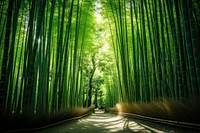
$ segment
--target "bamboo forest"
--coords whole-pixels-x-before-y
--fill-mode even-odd
[[[193,104],[200,99],[200,0],[0,0],[0,117],[1,121],[16,121],[24,117],[33,119],[47,115],[49,117],[58,116],[67,112],[70,114],[70,109],[74,116],[78,116],[96,108],[105,108],[108,110],[122,111],[129,106],[140,105],[149,106],[156,102],[176,103],[177,102],[184,105],[191,103],[193,108],[200,108]],[[187,107],[186,110],[191,109]]]

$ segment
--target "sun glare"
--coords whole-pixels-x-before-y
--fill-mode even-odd
[[[102,22],[102,18],[101,14],[97,13],[95,13],[96,21],[97,23],[101,23]]]
[[[100,52],[104,52],[107,53],[109,48],[109,46],[106,42],[100,50]]]
[[[94,13],[96,20],[97,23],[101,23],[102,21],[101,9],[102,5],[100,4],[100,0],[97,0],[95,3],[95,12]]]

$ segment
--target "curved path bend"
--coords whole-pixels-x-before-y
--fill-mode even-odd
[[[108,113],[104,113],[104,111],[102,110],[96,110],[95,113],[91,114],[91,115],[72,122],[52,127],[38,131],[40,133],[135,133],[133,132],[140,133],[185,133],[183,132],[188,133],[195,132],[193,131],[186,131],[182,129],[178,129],[173,127],[165,126],[153,123],[146,122],[129,118],[128,118],[118,115]]]

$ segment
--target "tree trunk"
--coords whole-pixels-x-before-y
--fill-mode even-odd
[[[0,113],[5,111],[5,109],[6,103],[5,105],[8,86],[7,83],[8,83],[7,81],[7,77],[8,73],[7,71],[8,55],[9,45],[10,41],[11,29],[12,15],[14,14],[12,14],[14,2],[13,0],[9,0],[7,12],[7,17],[6,28],[5,39],[4,48],[3,59],[1,72],[0,87]]]
[[[94,57],[93,55],[92,60],[93,68],[90,73],[89,86],[88,97],[87,106],[90,107],[92,102],[92,83],[93,77],[96,69]]]

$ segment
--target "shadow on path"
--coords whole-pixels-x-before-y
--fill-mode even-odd
[[[125,118],[122,116],[116,115],[114,114],[104,113],[104,111],[100,110],[96,110],[93,114],[89,116],[76,121],[71,123],[65,124],[59,126],[53,127],[40,131],[39,133],[116,133],[114,132],[121,133],[135,133],[133,132],[140,133],[152,133],[156,131],[150,130],[149,129],[139,124],[134,121],[127,118]],[[161,132],[163,131],[158,131]]]

